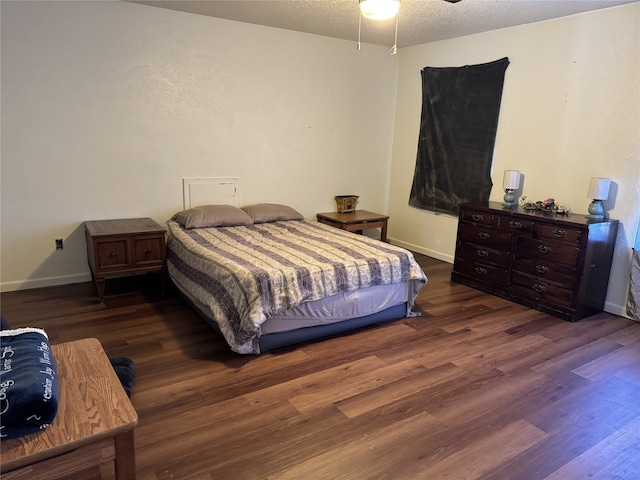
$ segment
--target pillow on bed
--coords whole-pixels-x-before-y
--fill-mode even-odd
[[[288,220],[303,220],[304,216],[294,209],[286,205],[265,203],[261,203],[242,207],[242,210],[248,214],[252,219],[254,223],[263,223]]]
[[[254,223],[249,215],[239,208],[229,205],[208,205],[196,207],[176,213],[171,219],[179,223],[186,229],[215,227],[226,226],[235,226],[250,225]]]

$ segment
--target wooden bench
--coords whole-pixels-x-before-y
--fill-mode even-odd
[[[60,390],[58,412],[52,424],[43,431],[0,442],[0,469],[2,480],[49,480],[85,471],[92,465],[98,465],[108,461],[114,462],[116,480],[135,480],[134,428],[137,424],[137,415],[99,341],[91,338],[51,346],[57,366]]]

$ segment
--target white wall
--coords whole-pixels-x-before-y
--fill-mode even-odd
[[[502,174],[505,169],[520,170],[524,176],[523,195],[533,201],[552,197],[577,213],[586,213],[590,200],[586,198],[589,178],[593,176],[611,177],[613,183],[607,207],[611,217],[621,221],[607,295],[606,310],[620,315],[624,313],[629,275],[631,247],[638,227],[640,206],[640,3],[570,17],[402,49],[399,53],[400,58],[389,208],[391,241],[450,262],[454,255],[457,218],[426,212],[407,206],[415,165],[421,104],[421,69],[426,66],[439,67],[484,63],[507,56],[511,63],[507,68],[492,170],[493,189],[490,200],[502,201]]]
[[[490,199],[500,200],[503,169],[519,169],[525,174],[524,193],[532,201],[552,196],[576,212],[586,212],[588,177],[609,176],[614,182],[608,208],[621,221],[606,309],[622,315],[628,281],[630,246],[638,226],[640,206],[639,111],[640,3],[549,21],[403,49],[395,56],[388,56],[388,48],[366,45],[359,53],[351,42],[188,14],[123,2],[1,2],[1,253],[0,288],[8,290],[89,280],[82,221],[92,219],[150,216],[162,223],[182,206],[181,178],[193,176],[238,176],[241,180],[240,204],[262,201],[288,203],[309,217],[335,208],[334,194],[360,194],[360,208],[391,214],[389,237],[396,243],[450,262],[454,258],[456,218],[438,215],[407,207],[415,160],[421,103],[420,70],[426,66],[460,66],[509,57],[492,176],[495,186]],[[54,238],[64,238],[65,250],[54,251]]]
[[[182,177],[239,176],[241,205],[257,202],[287,203],[311,218],[319,211],[335,211],[334,194],[359,194],[361,208],[386,213],[396,90],[397,57],[388,55],[388,48],[366,45],[357,53],[356,43],[121,2],[1,2],[2,85],[1,284],[3,291],[89,280],[83,225],[84,220],[149,216],[162,223],[182,207]],[[55,238],[65,239],[65,249],[55,252]]]

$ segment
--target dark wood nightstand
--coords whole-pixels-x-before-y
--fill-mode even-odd
[[[134,218],[128,219],[89,221],[85,222],[88,259],[93,278],[96,284],[100,301],[104,298],[106,279],[129,275],[156,272],[160,274],[162,292],[164,293],[164,275],[166,267],[165,228],[149,218]]]
[[[387,238],[387,228],[388,216],[362,210],[357,210],[352,212],[342,213],[336,212],[318,213],[317,218],[318,222],[329,225],[352,232],[360,232],[365,229],[381,228],[381,241],[386,242]]]

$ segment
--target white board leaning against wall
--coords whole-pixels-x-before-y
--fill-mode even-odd
[[[239,178],[235,177],[185,177],[182,179],[183,185],[183,208],[187,209],[198,206],[208,205],[226,204],[239,207]]]

